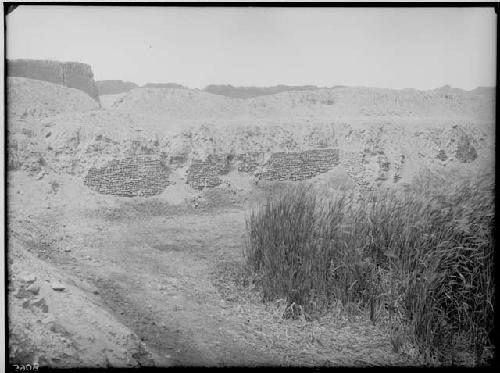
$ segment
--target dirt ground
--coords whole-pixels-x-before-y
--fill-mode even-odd
[[[9,194],[9,300],[10,362],[35,361],[42,365],[61,366],[222,366],[289,365],[314,366],[337,365],[345,366],[408,365],[409,356],[394,352],[387,333],[369,322],[368,315],[348,316],[343,312],[332,313],[317,320],[285,320],[280,316],[281,302],[262,304],[258,292],[246,279],[243,264],[242,247],[245,225],[245,207],[231,202],[195,207],[189,204],[172,205],[159,198],[115,198],[87,196],[64,196],[64,183],[49,197],[41,187],[48,177],[36,182],[18,172],[13,177]],[[30,293],[30,285],[40,286],[36,296]],[[81,203],[70,203],[77,198]],[[62,284],[62,290],[53,284]]]

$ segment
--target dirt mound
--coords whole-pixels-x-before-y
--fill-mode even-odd
[[[128,112],[151,113],[159,113],[166,116],[194,118],[205,117],[220,118],[237,116],[243,109],[243,104],[238,102],[232,102],[227,98],[196,90],[192,90],[173,88],[138,88],[130,91],[115,103],[112,107],[119,110]]]
[[[24,120],[45,118],[58,113],[67,112],[81,112],[99,109],[99,103],[80,90],[72,88],[68,88],[57,84],[31,79],[16,77],[9,77],[7,80],[7,90],[8,116],[9,120],[19,119]]]
[[[10,269],[11,276],[9,298],[9,313],[10,317],[9,328],[9,359],[11,364],[48,366],[55,367],[137,367],[141,365],[153,364],[152,356],[136,334],[122,324],[99,304],[98,293],[91,285],[68,275],[29,252],[27,248],[29,233],[14,230],[10,236],[12,240],[9,251],[9,258],[12,262]]]
[[[110,94],[102,95],[100,96],[100,100],[102,107],[106,108],[110,108],[113,104],[124,96],[128,91],[123,92],[115,94]]]
[[[369,117],[456,118],[472,118],[493,119],[494,95],[490,92],[465,91],[458,89],[448,88],[430,91],[419,91],[411,89],[399,90],[356,87],[337,88],[297,91],[289,91],[246,99],[237,99],[195,90],[163,89],[140,89],[131,91],[112,106],[118,109],[139,112],[161,112],[166,115],[182,118],[197,118],[201,116],[220,119],[265,118],[312,118],[351,117]]]

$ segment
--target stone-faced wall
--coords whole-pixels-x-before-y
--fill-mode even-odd
[[[61,85],[70,88],[78,89],[86,93],[95,100],[99,102],[98,91],[90,65],[74,62],[62,62],[45,60],[14,59],[16,60],[8,60],[7,67],[7,76],[12,77],[21,77],[45,81]]]
[[[219,185],[223,182],[218,176],[229,173],[230,160],[230,156],[225,154],[221,155],[209,155],[206,160],[194,160],[188,170],[187,175],[187,182],[192,188],[201,190],[207,187],[211,188]]]
[[[264,170],[260,175],[260,179],[279,181],[285,180],[294,181],[309,179],[318,175],[318,174],[327,172],[339,163],[339,153],[338,149],[317,149],[301,152],[281,152],[272,154]]]
[[[238,163],[238,172],[243,173],[254,173],[257,169],[261,162],[263,157],[263,152],[249,152],[247,153],[243,153],[238,155],[236,159]]]
[[[126,158],[113,160],[103,167],[90,169],[84,179],[84,184],[91,189],[102,194],[109,194],[124,197],[144,196],[147,197],[160,194],[169,185],[168,174],[168,170],[158,157],[146,156],[137,156]]]

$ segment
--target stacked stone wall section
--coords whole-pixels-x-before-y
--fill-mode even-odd
[[[124,197],[130,197],[141,196],[148,197],[160,194],[169,185],[168,170],[158,157],[144,156],[135,156],[126,158],[113,160],[103,167],[90,169],[84,179],[84,184],[91,189],[101,194],[114,195]]]
[[[339,163],[339,149],[315,149],[302,152],[285,152],[273,153],[260,176],[261,179],[275,181],[297,181],[309,179],[326,172],[330,170]]]
[[[221,184],[222,182],[219,176],[229,173],[230,161],[230,156],[226,154],[221,155],[209,155],[206,160],[201,160],[197,159],[193,160],[191,165],[188,170],[187,177],[187,182],[192,188],[200,190],[207,188],[212,188]]]
[[[243,173],[254,173],[258,168],[261,162],[262,162],[263,154],[262,152],[249,152],[243,153],[237,155],[238,168],[238,172]]]

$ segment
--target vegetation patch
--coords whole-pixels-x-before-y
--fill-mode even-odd
[[[340,192],[327,200],[317,195],[311,187],[301,184],[284,188],[280,193],[270,195],[264,204],[253,209],[247,218],[247,232],[244,252],[247,265],[258,277],[258,285],[266,302],[284,298],[290,311],[284,316],[312,315],[317,312],[325,313],[337,302],[354,309],[366,310],[372,322],[383,322],[391,329],[393,348],[398,351],[409,345],[416,347],[426,361],[450,364],[482,363],[492,352],[491,336],[494,316],[493,239],[494,215],[494,175],[486,174],[479,178],[447,186],[443,184],[400,191],[381,190],[358,196],[349,192]]]

